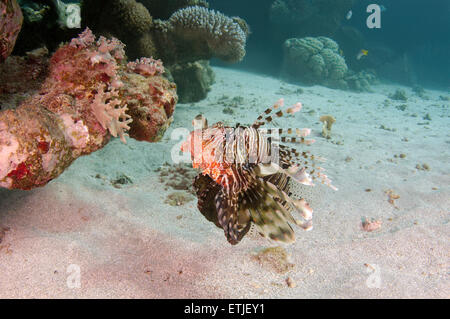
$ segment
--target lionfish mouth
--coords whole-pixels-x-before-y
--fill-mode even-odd
[[[299,152],[296,148],[288,147],[285,143],[309,145],[315,141],[305,138],[311,133],[311,129],[266,130],[259,129],[264,125],[272,121],[271,113],[276,109],[275,116],[281,117],[285,114],[281,109],[284,103],[282,99],[263,112],[250,127],[245,127],[238,124],[235,128],[225,127],[221,122],[208,127],[206,119],[198,116],[193,122],[195,128],[181,148],[183,152],[190,152],[193,162],[193,167],[200,169],[200,173],[193,181],[198,200],[198,209],[207,219],[223,230],[228,241],[234,245],[240,242],[254,224],[262,236],[284,243],[291,243],[296,240],[292,225],[296,225],[306,230],[312,230],[312,215],[313,211],[304,198],[293,198],[290,188],[291,182],[313,187],[316,180],[336,190],[331,181],[323,172],[323,168],[316,165],[317,160],[322,160],[306,151]],[[293,114],[301,110],[302,104],[298,103],[287,109],[286,113]],[[294,218],[293,213],[297,214],[300,218]]]

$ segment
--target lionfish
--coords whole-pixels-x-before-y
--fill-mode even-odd
[[[180,148],[184,152],[190,152],[194,168],[199,168],[201,172],[194,180],[194,188],[198,198],[198,209],[208,220],[223,230],[228,241],[233,245],[238,244],[254,224],[262,236],[285,243],[295,242],[295,236],[291,225],[297,225],[306,230],[312,229],[312,209],[304,198],[293,198],[290,189],[290,180],[305,185],[314,186],[313,180],[318,180],[336,190],[331,181],[323,172],[323,168],[316,165],[316,161],[322,160],[306,151],[301,152],[282,143],[297,143],[309,145],[315,141],[305,138],[311,133],[311,129],[289,129],[283,134],[283,129],[261,129],[263,125],[272,122],[272,111],[278,117],[285,115],[282,109],[284,102],[281,98],[276,104],[264,111],[251,126],[242,126],[238,124],[234,127],[227,127],[221,121],[209,127],[206,120],[201,114],[193,121],[194,129]],[[287,109],[286,113],[293,114],[301,110],[302,104],[298,103]],[[294,211],[299,213],[303,220],[296,219],[291,215]]]

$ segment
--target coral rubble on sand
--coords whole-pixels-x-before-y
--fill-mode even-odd
[[[151,142],[159,140],[171,121],[177,98],[174,84],[159,75],[163,70],[161,63],[152,59],[143,59],[127,64],[123,44],[116,39],[109,40],[101,36],[97,41],[90,30],[86,29],[81,35],[58,49],[50,60],[49,74],[38,92],[20,104],[17,108],[4,110],[0,114],[0,187],[27,189],[43,185],[60,174],[79,156],[88,154],[101,148],[110,140],[111,136],[119,136],[123,142],[128,131],[133,138]]]

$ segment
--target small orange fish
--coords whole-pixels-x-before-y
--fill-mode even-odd
[[[356,58],[358,59],[356,60],[360,60],[363,56],[367,56],[368,54],[368,50],[362,49],[358,54]]]

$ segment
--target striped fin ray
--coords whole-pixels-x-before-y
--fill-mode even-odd
[[[339,190],[334,186],[332,184],[332,182],[327,175],[323,173],[325,169],[319,166],[318,167],[316,162],[323,162],[326,160],[322,157],[316,156],[310,153],[305,151],[300,153],[294,149],[290,149],[284,145],[280,145],[280,150],[285,153],[290,155],[285,155],[289,162],[293,164],[292,158],[294,158],[296,163],[295,166],[299,166],[304,167],[306,171],[313,181],[319,180],[323,184],[335,190]]]
[[[215,182],[212,178],[207,175],[200,174],[195,177],[193,185],[197,195],[198,201],[197,206],[202,215],[209,221],[214,223],[217,227],[222,228],[218,221],[216,209],[214,203],[214,199],[217,194],[220,190],[221,186]]]
[[[260,181],[262,188],[269,194],[273,197],[278,198],[285,202],[298,212],[302,216],[305,221],[308,221],[312,219],[312,215],[313,211],[309,206],[307,202],[303,199],[296,200],[291,198],[284,190],[280,189],[269,181]],[[298,223],[289,212],[284,216],[287,220],[293,223]]]
[[[267,123],[269,123],[273,121],[273,116],[272,118],[271,113],[275,110],[279,109],[275,114],[275,116],[279,118],[285,115],[285,111],[287,114],[293,114],[301,110],[303,104],[299,103],[298,103],[284,111],[280,109],[285,105],[284,104],[284,99],[279,99],[273,106],[268,108],[261,114],[258,117],[252,126],[254,128],[258,128],[263,125]]]
[[[239,243],[251,227],[249,212],[248,213],[239,206],[238,199],[238,195],[229,194],[222,188],[215,197],[214,201],[216,208],[218,221],[223,230],[228,241],[233,245]]]

